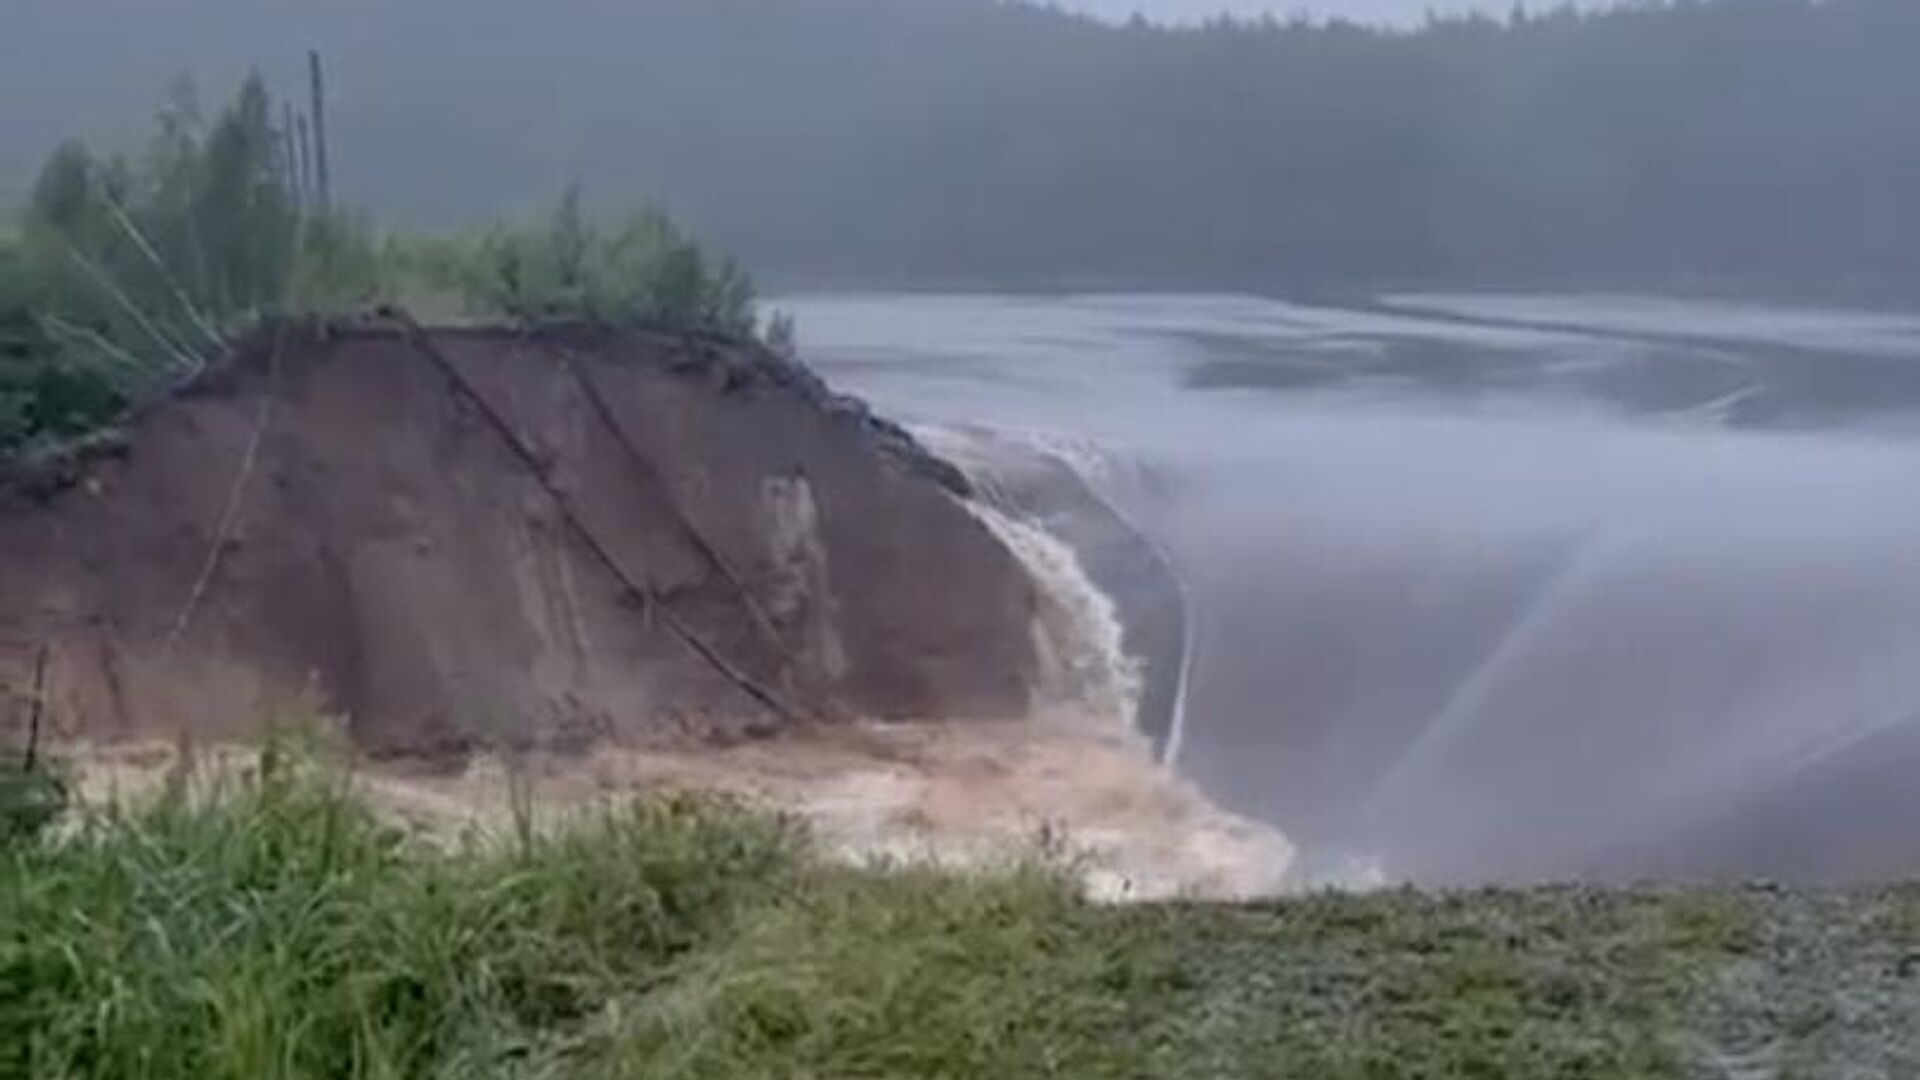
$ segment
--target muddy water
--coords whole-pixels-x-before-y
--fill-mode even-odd
[[[1920,869],[1920,317],[1614,297],[1404,296],[1340,308],[1201,294],[1052,297],[856,295],[789,297],[807,356],[836,384],[969,449],[992,494],[1072,543],[1128,623],[1123,644],[1147,675],[1137,721],[1173,763],[1228,808],[1280,826],[1300,848],[1306,877],[1454,882],[1572,877],[1875,877]]]

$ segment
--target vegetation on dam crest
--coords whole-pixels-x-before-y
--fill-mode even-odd
[[[1533,890],[1433,896],[1409,891],[1304,896],[1250,905],[1095,905],[1080,897],[1060,849],[965,875],[912,866],[854,868],[822,858],[794,824],[730,804],[666,799],[616,806],[536,828],[528,810],[507,836],[429,843],[390,826],[351,793],[345,777],[271,750],[240,780],[181,779],[144,810],[75,810],[50,828],[14,831],[0,855],[0,1074],[27,1077],[1114,1077],[1528,1077],[1911,1076],[1920,1065],[1920,891],[1812,892],[1771,889]]]

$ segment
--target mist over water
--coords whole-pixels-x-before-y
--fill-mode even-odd
[[[1279,826],[1300,847],[1306,876],[1454,882],[1580,877],[1878,877],[1920,865],[1920,684],[1920,322],[1920,318],[1597,297],[1422,297],[1342,309],[1227,296],[983,297],[873,295],[793,298],[805,353],[835,384],[911,421],[988,432],[999,446],[1066,459],[1158,556],[1108,575],[1123,612],[1179,603],[1185,641],[1143,638],[1148,677],[1162,686],[1140,721],[1220,803]]]

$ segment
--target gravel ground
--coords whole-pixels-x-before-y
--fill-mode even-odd
[[[1548,889],[1435,895],[1406,892],[1319,897],[1259,906],[1143,909],[1115,914],[1133,948],[1165,950],[1170,974],[1162,991],[1140,997],[1159,1011],[1138,1019],[1143,1058],[1154,1076],[1366,1078],[1611,1078],[1907,1080],[1920,1075],[1920,889],[1844,892],[1809,892],[1756,888],[1687,890]]]
[[[1780,1076],[1872,1080],[1920,1076],[1920,890],[1910,888],[1866,893],[1807,893],[1754,889],[1737,895],[1745,919],[1738,950],[1695,986],[1686,1031],[1693,1041],[1690,1075],[1713,1080],[1745,1080]]]

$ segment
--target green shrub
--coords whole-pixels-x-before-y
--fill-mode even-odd
[[[753,284],[735,263],[713,261],[661,211],[644,208],[611,229],[590,221],[572,190],[545,225],[450,237],[382,237],[369,220],[347,209],[303,206],[264,83],[251,75],[211,124],[202,121],[190,87],[180,86],[160,111],[149,150],[136,158],[102,157],[78,141],[61,144],[43,165],[19,230],[0,235],[0,454],[34,441],[63,439],[110,424],[136,400],[165,392],[229,354],[231,344],[264,317],[346,311],[379,303],[418,304],[426,313],[643,322],[748,335],[755,327]]]
[[[584,318],[613,323],[639,321],[749,335],[755,327],[754,293],[750,278],[731,260],[712,266],[704,253],[661,210],[643,207],[609,230],[586,219],[577,188],[569,191],[544,228],[497,227],[473,242],[448,252],[458,262],[454,272],[470,313],[531,318]]]
[[[64,777],[46,768],[27,768],[17,763],[0,764],[0,848],[33,840],[67,808],[68,792]]]

